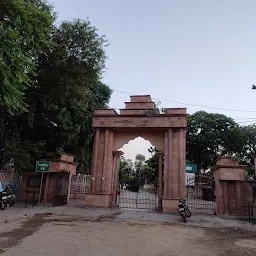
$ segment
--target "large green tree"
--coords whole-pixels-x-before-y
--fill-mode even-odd
[[[241,130],[239,126],[233,119],[221,114],[216,114],[208,113],[203,111],[199,111],[194,114],[189,116],[188,120],[187,137],[187,159],[192,162],[197,164],[199,170],[204,169],[205,170],[215,165],[216,159],[220,156],[226,155],[230,155],[237,156],[241,152],[243,145],[244,138]]]
[[[238,152],[238,157],[241,163],[251,166],[254,166],[254,159],[256,156],[256,124],[252,124],[254,125],[244,126],[240,127],[242,136],[243,143],[242,144],[242,148],[241,152]]]
[[[19,143],[23,149],[28,149],[26,156],[29,158],[26,162],[30,163],[29,167],[26,163],[25,168],[29,169],[33,168],[34,160],[45,152],[65,152],[74,154],[78,163],[78,169],[81,173],[90,171],[94,131],[92,128],[92,117],[95,109],[107,107],[111,94],[111,89],[100,81],[105,67],[105,48],[107,43],[104,36],[99,36],[96,28],[92,26],[88,20],[75,20],[75,21],[63,23],[52,31],[52,40],[53,48],[48,51],[46,55],[42,56],[38,59],[37,76],[32,85],[26,92],[26,99],[29,104],[29,113],[12,121],[9,131],[10,138],[13,135],[12,131],[17,132],[17,127],[21,127],[17,134],[20,139]],[[5,157],[12,156],[11,146]],[[17,164],[19,167],[24,166],[24,159],[22,163]]]
[[[36,67],[38,58],[52,45],[50,38],[54,19],[54,17],[51,6],[47,4],[42,0],[1,0],[0,3],[0,119],[2,119],[6,116],[6,112],[14,114],[18,112],[27,110],[27,105],[25,95],[25,91],[32,83],[31,76],[35,76]]]

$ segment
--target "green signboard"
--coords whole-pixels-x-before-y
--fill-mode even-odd
[[[197,171],[197,165],[196,164],[192,164],[186,163],[186,173],[196,173]]]
[[[50,162],[48,161],[37,161],[36,166],[36,172],[47,173],[49,172],[50,168]]]

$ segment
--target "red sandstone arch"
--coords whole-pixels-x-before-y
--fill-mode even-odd
[[[120,158],[122,154],[118,149],[131,140],[139,136],[149,141],[162,151],[159,155],[160,162],[164,158],[164,195],[159,194],[159,201],[161,201],[164,211],[175,212],[177,207],[178,198],[185,195],[185,173],[186,151],[185,147],[186,143],[185,133],[185,129],[187,125],[187,116],[185,108],[173,108],[165,109],[165,114],[160,114],[156,108],[149,95],[142,95],[140,96],[131,96],[131,101],[125,103],[125,109],[121,109],[119,114],[113,109],[102,109],[96,110],[93,119],[93,126],[96,130],[94,145],[92,168],[92,179],[91,190],[84,204],[90,206],[102,206],[107,207],[116,206],[116,196]]]

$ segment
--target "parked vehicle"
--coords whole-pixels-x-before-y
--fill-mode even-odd
[[[9,206],[10,207],[14,205],[15,201],[15,196],[13,192],[12,192],[8,186],[6,188],[2,193],[6,198],[5,202],[5,206]]]
[[[7,202],[7,197],[2,193],[4,192],[0,192],[0,209],[3,210],[5,209]]]
[[[186,204],[186,200],[185,198],[181,198],[179,201],[178,208],[179,208],[179,212],[182,217],[183,221],[186,222],[188,217],[191,217],[191,213],[189,209]]]

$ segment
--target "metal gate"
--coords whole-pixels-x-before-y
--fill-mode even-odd
[[[141,177],[139,172],[129,178],[129,183],[120,185],[119,186],[118,205],[120,208],[137,209],[155,210],[157,205],[157,191],[156,186],[150,184],[146,184],[145,180],[143,183],[143,178]]]
[[[187,193],[187,202],[188,206],[192,213],[204,214],[208,214],[212,215],[216,214],[215,193],[215,183],[214,178],[212,175],[202,174],[198,173],[191,177],[188,176],[186,185]]]
[[[56,176],[55,184],[54,189],[53,202],[53,206],[58,206],[67,204],[67,200],[69,185],[69,173],[67,172],[59,172],[55,174]]]

